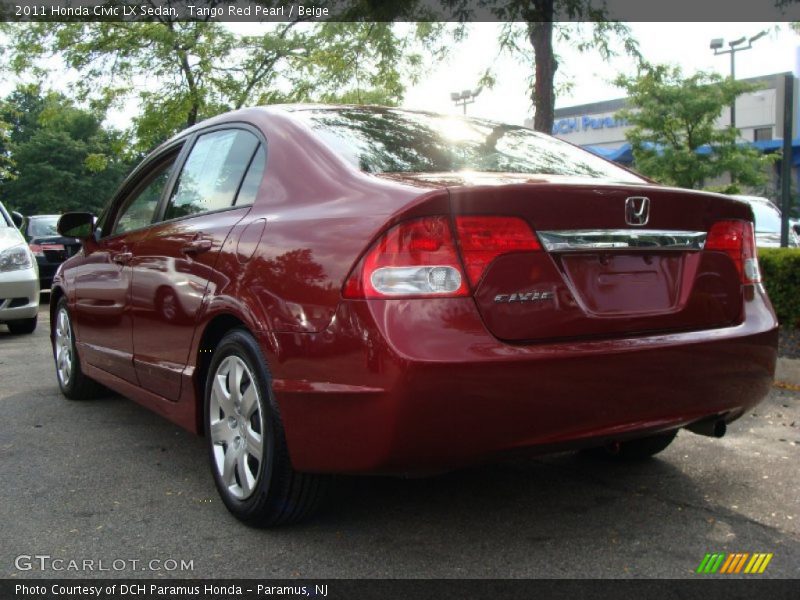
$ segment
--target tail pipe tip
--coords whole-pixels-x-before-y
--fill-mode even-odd
[[[726,434],[727,428],[726,422],[720,418],[700,420],[687,426],[685,428],[694,433],[701,435],[718,438],[722,438]]]

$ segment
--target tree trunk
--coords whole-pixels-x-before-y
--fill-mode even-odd
[[[555,101],[554,86],[554,78],[558,65],[553,50],[553,0],[541,0],[535,3],[540,20],[528,23],[528,35],[534,51],[535,67],[535,78],[532,99],[535,112],[534,117],[534,129],[540,132],[551,134],[554,120],[554,105]]]

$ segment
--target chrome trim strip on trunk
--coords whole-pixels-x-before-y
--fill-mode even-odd
[[[686,231],[645,229],[599,229],[592,230],[537,231],[538,236],[546,250],[550,252],[577,252],[584,251],[642,249],[680,251],[697,251],[702,250],[706,241],[707,233]]]

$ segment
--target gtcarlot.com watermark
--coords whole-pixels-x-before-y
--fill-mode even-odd
[[[43,554],[21,554],[14,559],[14,567],[20,571],[63,572],[111,572],[132,571],[171,572],[185,572],[194,570],[194,560],[168,558],[140,559],[125,558],[109,559],[85,558],[61,558]]]

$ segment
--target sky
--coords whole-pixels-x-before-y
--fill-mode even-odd
[[[750,37],[766,28],[770,34],[756,41],[751,49],[736,53],[736,77],[744,78],[794,70],[800,37],[785,24],[765,23],[630,23],[630,27],[646,60],[655,63],[672,63],[680,65],[686,74],[701,70],[728,75],[730,71],[730,55],[716,56],[709,47],[711,38],[724,38],[726,42],[744,36]],[[476,23],[467,42],[458,47],[448,61],[442,64],[416,85],[408,88],[403,106],[458,115],[463,109],[455,107],[450,98],[450,92],[474,88],[479,77],[497,54],[496,42],[499,25],[495,23]],[[624,56],[615,57],[606,62],[596,53],[582,54],[567,44],[557,44],[556,53],[561,57],[556,82],[571,82],[573,89],[557,98],[556,107],[570,106],[623,97],[622,91],[611,83],[618,73],[634,73],[634,60]],[[501,57],[494,65],[497,81],[495,88],[482,90],[475,103],[467,107],[469,115],[520,124],[532,115],[525,74],[519,63],[507,57]]]
[[[498,55],[497,37],[501,25],[497,23],[475,23],[470,25],[470,34],[467,40],[455,46],[444,62],[424,69],[425,75],[414,85],[409,84],[402,106],[450,114],[459,114],[463,109],[455,107],[449,93],[477,87],[479,77],[490,65],[493,69],[497,84],[491,89],[484,89],[467,109],[469,115],[522,125],[526,118],[533,117],[527,86],[531,68],[506,55]],[[736,53],[736,71],[737,79],[794,70],[800,37],[785,24],[766,23],[633,23],[629,25],[646,60],[656,63],[672,63],[680,65],[687,74],[700,70],[715,71],[728,76],[730,68],[729,55],[715,56],[708,46],[711,38],[721,37],[727,41],[744,36],[750,37],[767,28],[769,34],[755,42],[752,49]],[[563,107],[617,98],[623,95],[611,82],[618,73],[634,73],[634,61],[622,54],[605,61],[596,53],[580,53],[570,44],[556,43],[556,52],[560,61],[556,82],[573,86],[557,98],[556,107]],[[108,123],[121,128],[126,128],[135,109],[135,103],[126,108],[109,112]],[[263,25],[248,23],[231,25],[233,29],[250,34],[257,33]],[[53,79],[56,86],[74,79],[74,75],[57,74]],[[13,87],[14,81],[0,81],[0,95],[6,95]]]

